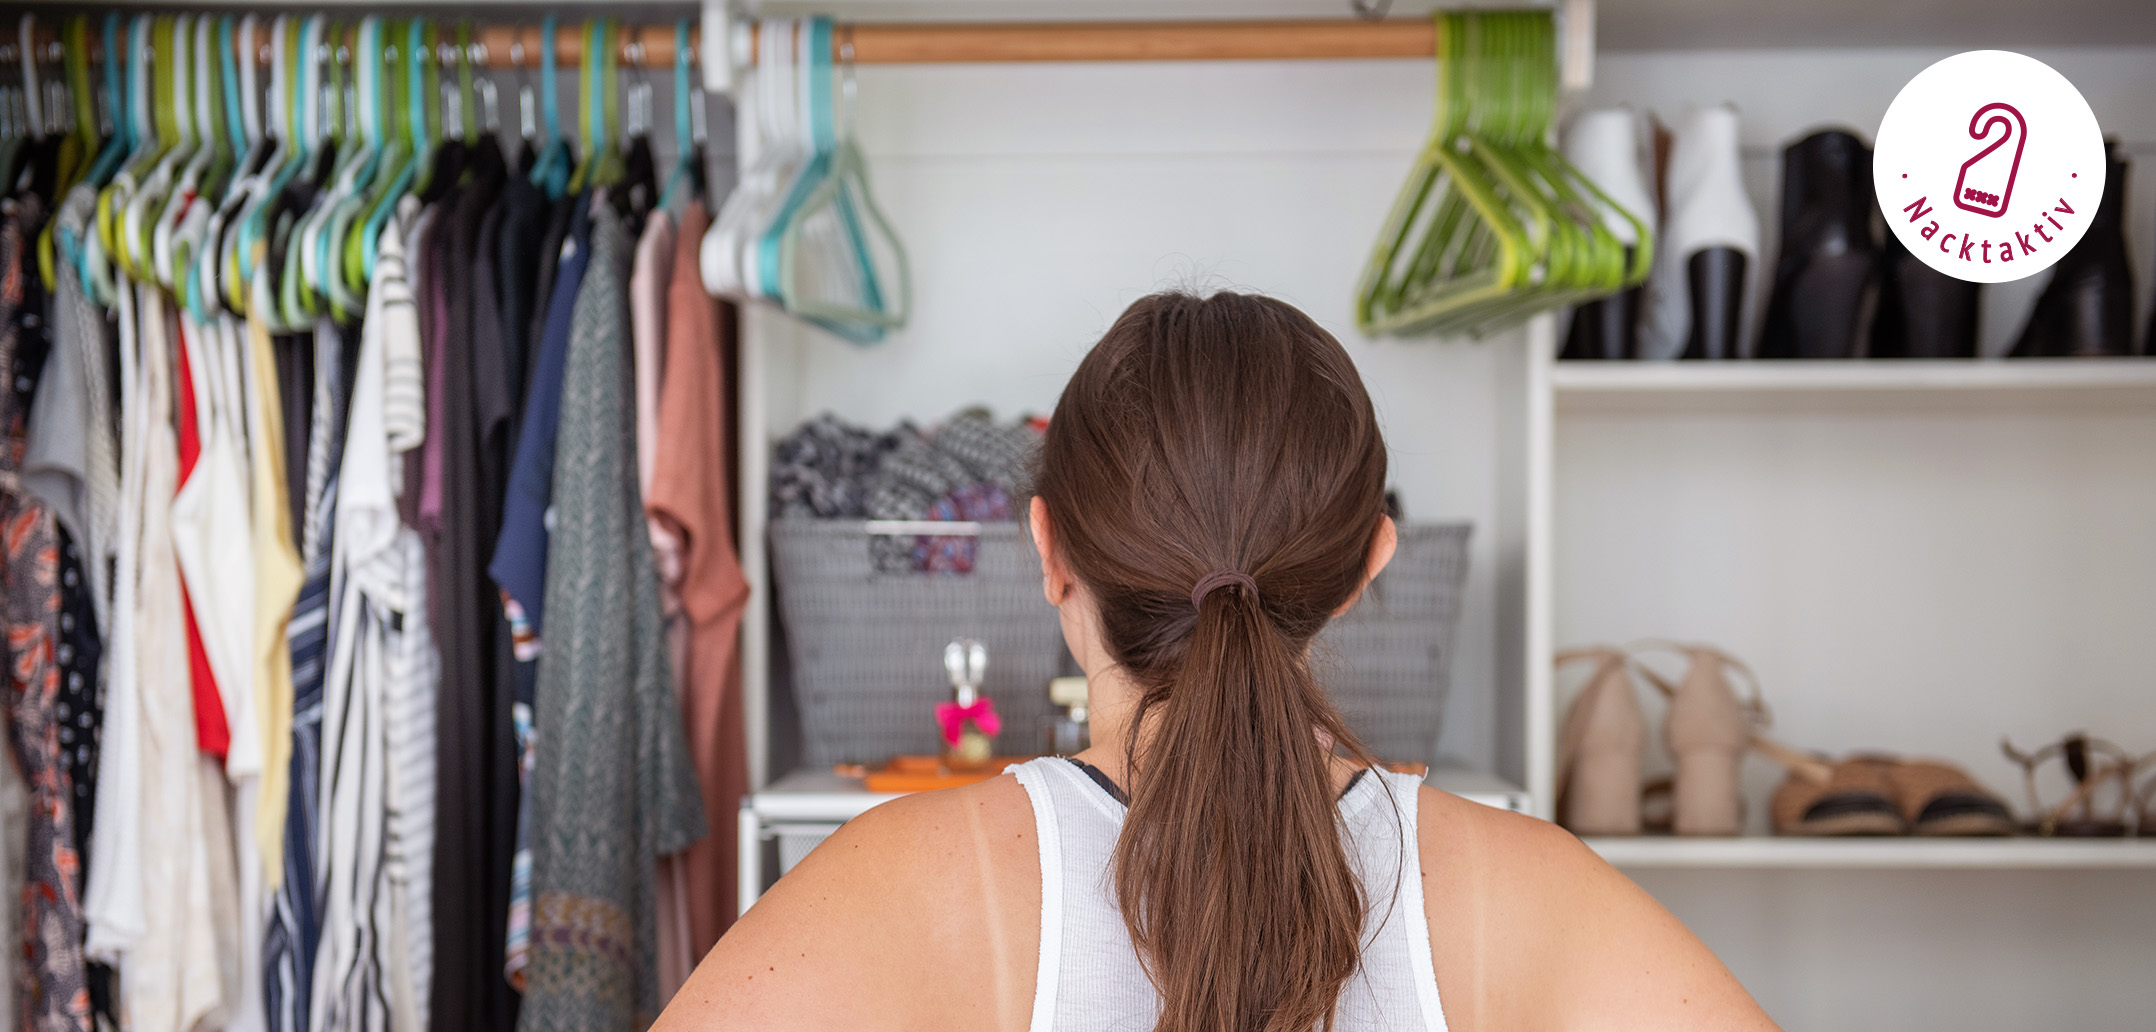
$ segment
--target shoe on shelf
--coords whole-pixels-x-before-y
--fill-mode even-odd
[[[1596,664],[1584,686],[1568,707],[1560,736],[1557,774],[1559,823],[1579,835],[1638,835],[1641,829],[1640,769],[1646,738],[1645,721],[1631,683],[1628,658],[1624,652],[1607,646],[1566,650],[1556,656],[1557,667],[1588,660]]]
[[[1819,837],[1901,835],[1908,829],[1895,797],[1896,790],[1890,774],[1891,763],[1863,758],[1834,763],[1779,746],[1769,746],[1763,741],[1761,750],[1783,764],[1789,773],[1773,795],[1770,806],[1773,829],[1777,835]]]
[[[1642,172],[1638,115],[1628,107],[1591,110],[1577,117],[1564,136],[1563,151],[1567,159],[1611,200],[1649,226],[1657,225],[1656,204]],[[1570,360],[1614,360],[1638,358],[1638,320],[1643,286],[1575,307],[1567,339],[1559,358]],[[1603,223],[1630,252],[1640,244],[1635,225],[1614,212],[1603,212]]]
[[[1742,662],[1711,646],[1649,641],[1635,647],[1635,651],[1675,652],[1687,658],[1687,669],[1676,685],[1647,665],[1635,662],[1634,667],[1669,698],[1663,737],[1675,763],[1672,798],[1672,830],[1679,836],[1731,836],[1741,833],[1743,812],[1740,768],[1758,727],[1765,723],[1764,708],[1758,698],[1756,679]],[[1739,674],[1754,688],[1751,701],[1740,700],[1729,679],[1731,671]]]
[[[1901,815],[1907,822],[1911,833],[1920,836],[1953,837],[2003,836],[2016,834],[2017,824],[2004,802],[1956,766],[1939,761],[1903,760],[1889,763],[1887,772]]]
[[[2102,199],[2083,238],[2053,267],[2051,280],[2040,295],[2010,356],[2014,357],[2124,356],[2133,354],[2132,330],[2133,286],[2123,230],[2124,194],[2129,165],[2118,153],[2117,139],[2106,139],[2108,174]]]
[[[1784,150],[1781,214],[1781,239],[1774,284],[1756,357],[1771,359],[1844,359],[1858,357],[1869,330],[1866,321],[1876,297],[1881,255],[1873,230],[1872,152],[1858,137],[1846,131],[1832,130],[1811,134]]]
[[[2135,796],[2136,830],[2138,836],[2156,838],[2156,774],[2152,774],[2145,784],[2141,785]],[[2156,771],[2156,752],[2142,758],[2136,770],[2147,769]]]
[[[1665,215],[1644,297],[1638,356],[1647,359],[1734,359],[1743,357],[1744,305],[1748,276],[1759,251],[1759,221],[1745,190],[1741,174],[1737,111],[1728,105],[1689,110],[1677,123],[1662,176]]]
[[[2020,751],[2008,740],[2002,740],[2002,752],[2024,770],[2025,786],[2033,819],[2024,829],[2032,834],[2049,837],[2120,837],[2129,833],[2129,812],[2135,802],[2136,773],[2156,763],[2156,754],[2137,758],[2112,742],[2076,731],[2058,741],[2029,752]],[[2038,771],[2053,760],[2062,763],[2072,788],[2066,798],[2057,804],[2045,805],[2038,790]]]
[[[1970,359],[1978,356],[1978,333],[1981,284],[1941,274],[1908,251],[1894,233],[1884,233],[1883,273],[1877,310],[1870,335],[1869,358]]]

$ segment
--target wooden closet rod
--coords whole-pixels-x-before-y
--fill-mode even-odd
[[[848,41],[856,64],[1261,60],[1369,58],[1431,58],[1436,50],[1436,30],[1432,18],[1391,21],[1333,20],[936,24],[835,25],[833,34],[834,58],[844,60]]]
[[[838,24],[833,33],[833,58],[862,64],[1263,60],[1383,58],[1429,58],[1436,52],[1434,21],[1420,18],[1382,21],[1331,20],[1153,22],[881,24]],[[496,69],[539,67],[540,26],[489,24],[474,27],[474,62]],[[624,67],[667,67],[674,61],[675,31],[671,24],[627,24],[618,27]],[[583,57],[581,25],[558,26],[554,44],[557,67],[576,67]],[[39,25],[34,36],[40,62],[58,62],[58,23]],[[256,42],[266,55],[270,41],[268,21],[263,21]],[[753,63],[758,23],[751,22],[746,57]],[[691,57],[702,42],[700,28],[690,28]],[[352,21],[339,21],[339,31],[353,32]]]

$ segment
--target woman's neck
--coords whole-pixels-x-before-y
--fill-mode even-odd
[[[1141,693],[1120,667],[1104,665],[1087,674],[1089,746],[1074,757],[1094,767],[1127,792],[1130,788],[1130,744],[1133,733],[1140,736],[1138,754],[1142,765],[1145,738],[1150,737],[1143,728],[1134,728],[1136,707]],[[1343,789],[1362,765],[1352,760],[1335,756],[1332,761],[1335,790]]]

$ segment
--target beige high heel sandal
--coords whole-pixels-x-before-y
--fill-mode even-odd
[[[1675,761],[1673,797],[1673,831],[1681,836],[1734,836],[1742,831],[1743,815],[1740,770],[1743,759],[1753,742],[1755,730],[1768,722],[1755,677],[1742,661],[1710,646],[1648,640],[1628,647],[1633,668],[1670,699],[1663,738]],[[1688,669],[1676,686],[1637,659],[1638,652],[1671,651],[1688,657]],[[1725,672],[1738,671],[1753,689],[1750,701],[1739,700]]]
[[[1640,766],[1646,739],[1646,724],[1631,682],[1629,657],[1621,650],[1604,646],[1566,650],[1556,654],[1555,663],[1560,668],[1573,661],[1594,660],[1597,666],[1567,710],[1560,738],[1557,775],[1559,824],[1580,835],[1638,835],[1641,830]]]

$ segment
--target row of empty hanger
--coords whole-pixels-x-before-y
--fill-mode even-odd
[[[105,14],[95,47],[89,16],[68,18],[55,45],[36,46],[34,18],[24,15],[11,51],[22,76],[20,120],[23,137],[58,136],[58,197],[80,182],[98,190],[96,229],[84,239],[41,239],[39,261],[49,282],[55,261],[74,263],[95,300],[112,305],[123,277],[165,289],[201,319],[217,306],[265,322],[273,332],[310,326],[322,315],[356,319],[363,311],[381,230],[406,195],[437,196],[470,172],[483,145],[498,147],[500,99],[496,85],[473,74],[484,57],[470,23],[414,18],[238,15]],[[650,167],[650,86],[631,89],[625,128],[614,117],[621,103],[618,22],[596,18],[582,24],[574,138],[561,127],[554,46],[534,47],[538,87],[521,83],[518,99],[523,152],[516,169],[556,198],[591,187],[646,182],[660,204],[704,187],[702,92],[692,87],[689,23],[673,26],[674,130],[678,159],[665,171]],[[0,169],[13,183],[22,139],[0,139]],[[59,74],[46,80],[38,65],[55,56]],[[555,18],[546,17],[539,38],[556,39]]]
[[[1356,301],[1356,322],[1367,334],[1399,336],[1487,335],[1539,313],[1639,285],[1652,265],[1653,233],[1640,214],[1625,210],[1550,145],[1559,86],[1556,24],[1550,11],[1455,11],[1439,14],[1436,112],[1433,129],[1389,215],[1362,276]]]
[[[765,18],[755,36],[757,74],[744,83],[736,107],[750,130],[742,177],[703,241],[700,263],[706,289],[719,296],[766,301],[857,345],[876,342],[907,321],[912,286],[904,249],[872,195],[866,164],[852,132],[853,82],[848,32],[824,16],[805,19]],[[833,51],[840,55],[835,73]]]

